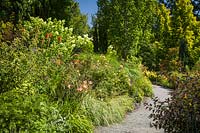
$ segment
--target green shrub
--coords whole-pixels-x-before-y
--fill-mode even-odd
[[[6,42],[13,41],[15,37],[19,36],[20,34],[14,26],[14,24],[10,22],[3,23],[5,22],[1,21],[0,22],[0,42]]]
[[[30,68],[29,63],[32,57],[30,57],[27,53],[28,49],[27,49],[22,46],[18,46],[18,44],[16,44],[9,46],[5,43],[0,43],[0,59],[1,57],[0,64],[0,85],[1,83],[0,89],[0,93],[2,93],[13,89],[20,86],[26,80],[27,73],[30,72]]]
[[[70,133],[77,132],[91,132],[93,131],[93,127],[91,122],[83,115],[77,112],[72,112],[72,108],[71,104],[73,104],[69,101],[68,100],[64,105],[60,104],[58,104],[55,102],[50,102],[47,95],[25,95],[20,92],[16,92],[12,91],[14,92],[7,92],[1,95],[0,98],[1,103],[0,106],[1,110],[0,111],[0,132],[12,132],[16,133],[21,132],[72,132]]]
[[[159,101],[156,97],[154,100],[154,104],[151,104],[148,106],[149,110],[152,110],[150,117],[153,118],[153,125],[157,128],[162,128],[167,132],[174,133],[187,132],[196,133],[200,132],[200,87],[200,74],[195,74],[197,75],[189,76],[191,75],[183,76],[181,80],[177,80],[178,85],[176,89],[171,93],[171,97],[167,99],[164,101]]]
[[[50,115],[52,115],[48,113],[55,111],[52,109],[54,109],[52,105],[48,104],[48,101],[46,96],[41,95],[37,95],[31,96],[32,95],[24,96],[23,94],[15,92],[6,92],[0,96],[1,101],[0,108],[1,108],[0,113],[0,131],[3,132],[15,132],[13,133],[21,132],[25,131],[23,132],[34,131],[32,132],[41,131],[46,131],[48,128],[47,122]]]
[[[196,71],[199,72],[200,70],[200,58],[195,64],[192,69],[192,71]]]
[[[153,96],[152,85],[150,81],[145,75],[142,70],[142,65],[140,65],[140,63],[138,59],[134,58],[131,59],[125,63],[125,68],[129,77],[131,89],[130,94],[131,94],[130,96],[134,98],[137,102],[141,102],[142,101],[144,97],[149,97]]]
[[[166,73],[158,72],[151,71],[145,70],[145,74],[151,81],[152,82],[155,84],[165,87],[173,89],[177,88],[176,87],[176,79],[182,76],[182,74],[176,71]]]

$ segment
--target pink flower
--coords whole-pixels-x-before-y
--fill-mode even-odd
[[[80,92],[84,90],[83,89],[82,87],[78,87],[80,88],[76,88],[78,89],[76,90]]]
[[[85,90],[86,89],[88,88],[87,84],[83,84],[82,86]]]

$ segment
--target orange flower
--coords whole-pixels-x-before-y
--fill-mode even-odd
[[[80,63],[80,60],[73,60],[73,63],[76,65]]]
[[[48,39],[49,37],[49,33],[46,33],[45,38]]]
[[[63,37],[59,36],[56,38],[58,39],[58,43],[61,43],[62,39],[62,38]]]
[[[51,33],[49,33],[49,38],[52,38],[53,36],[53,34]]]

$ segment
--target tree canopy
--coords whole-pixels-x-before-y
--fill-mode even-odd
[[[16,24],[17,23],[21,20],[29,20],[30,16],[44,18],[42,19],[46,20],[51,17],[53,19],[64,20],[66,21],[65,26],[74,28],[74,33],[79,34],[87,33],[89,29],[89,27],[87,23],[87,16],[82,14],[81,14],[79,6],[79,4],[73,0],[23,0],[1,0],[0,3],[1,3],[0,8],[1,9],[0,14],[0,20],[7,21],[11,21]]]

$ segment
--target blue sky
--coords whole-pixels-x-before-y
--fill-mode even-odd
[[[96,5],[97,0],[76,0],[79,4],[81,12],[88,15],[88,20],[89,18],[88,22],[91,27],[91,15],[96,13],[97,11],[97,3]]]

